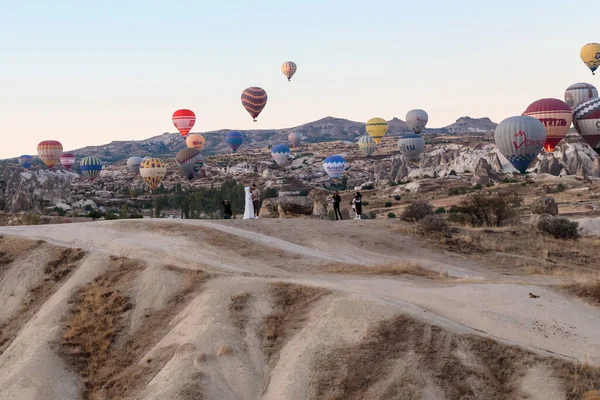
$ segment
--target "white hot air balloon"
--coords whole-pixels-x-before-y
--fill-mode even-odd
[[[343,156],[337,155],[333,155],[328,157],[323,161],[323,165],[324,171],[328,174],[331,179],[336,180],[343,176],[346,168],[346,162]]]
[[[590,99],[598,97],[598,90],[592,85],[588,83],[577,83],[568,87],[565,93],[565,101],[571,108],[573,110],[579,105],[584,102]]]
[[[424,151],[425,143],[423,137],[417,134],[411,133],[402,135],[398,141],[398,147],[402,155],[406,158],[412,161],[418,160],[420,155]]]
[[[497,127],[495,131],[495,141],[496,145],[500,151],[517,170],[524,173],[543,148],[546,140],[546,129],[543,123],[534,117],[526,116],[514,116],[503,120]]]
[[[273,147],[271,153],[272,157],[278,165],[283,166],[287,165],[289,163],[290,151],[289,147],[284,144],[280,144]]]
[[[409,128],[418,134],[424,129],[427,124],[428,120],[428,114],[424,110],[420,109],[413,109],[408,112],[406,116],[406,122]]]
[[[143,160],[141,157],[137,156],[132,156],[134,157],[130,157],[127,161],[127,167],[129,171],[135,173],[135,174],[139,173],[140,168],[140,164],[141,164]]]

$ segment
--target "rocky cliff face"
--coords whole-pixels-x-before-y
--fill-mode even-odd
[[[268,151],[249,150],[234,157],[228,156],[208,157],[198,179],[189,181],[183,177],[172,159],[168,161],[168,171],[163,181],[165,189],[177,187],[184,191],[194,187],[215,185],[232,178],[243,184],[257,183],[264,188],[273,187],[283,192],[290,191],[309,190],[316,187],[329,187],[330,180],[323,170],[322,161],[328,154],[341,154],[347,158],[346,180],[348,188],[359,187],[369,181],[381,188],[391,182],[417,181],[421,179],[457,176],[475,185],[500,180],[503,175],[517,172],[492,144],[480,143],[475,145],[463,144],[444,144],[428,145],[428,149],[417,163],[408,161],[390,146],[392,142],[375,157],[365,158],[358,150],[354,143],[340,142],[320,143],[292,153],[293,160],[287,167],[279,167],[271,160]],[[50,171],[44,168],[26,171],[15,165],[8,164],[0,169],[0,208],[6,212],[39,211],[59,204],[78,209],[88,206],[118,207],[123,204],[134,205],[148,199],[148,188],[140,176],[132,174],[122,165],[114,165],[105,168],[93,184],[82,178],[76,173],[62,170]],[[579,141],[562,142],[553,153],[540,155],[530,170],[533,179],[539,174],[550,174],[556,176],[576,175],[582,178],[594,179],[600,177],[600,162],[593,150]]]

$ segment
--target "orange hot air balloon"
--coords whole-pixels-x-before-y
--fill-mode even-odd
[[[204,147],[205,143],[205,139],[202,135],[198,134],[190,134],[186,139],[186,144],[188,148],[194,148],[200,150]]]
[[[174,125],[185,139],[186,135],[187,136],[194,125],[196,120],[196,117],[193,111],[186,109],[181,109],[176,111],[175,111],[172,117],[172,121]]]
[[[544,124],[546,131],[546,140],[543,148],[548,152],[553,152],[556,146],[567,134],[571,125],[573,117],[572,111],[569,105],[565,102],[561,100],[552,98],[544,98],[536,101],[529,106],[522,115],[534,117]]]
[[[63,152],[63,147],[61,143],[57,141],[53,140],[47,140],[39,143],[37,149],[38,155],[48,168],[52,168],[56,163],[58,163]]]

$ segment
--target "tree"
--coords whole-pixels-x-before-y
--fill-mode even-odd
[[[120,213],[119,218],[124,219],[126,219],[128,214],[127,212],[127,208],[125,204],[123,204],[121,208],[121,209]]]

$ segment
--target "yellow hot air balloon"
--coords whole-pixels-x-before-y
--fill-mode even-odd
[[[141,163],[140,168],[140,174],[142,177],[148,184],[152,190],[156,189],[166,174],[167,169],[166,165],[162,160],[155,158],[149,158]]]
[[[369,135],[374,140],[377,145],[388,131],[388,125],[386,121],[382,118],[375,117],[377,118],[371,118],[366,124],[366,131]]]
[[[580,55],[582,60],[591,71],[593,75],[595,75],[595,71],[600,65],[600,44],[596,43],[587,43],[581,50]]]

